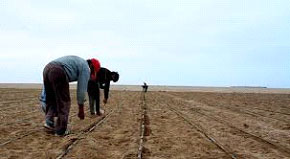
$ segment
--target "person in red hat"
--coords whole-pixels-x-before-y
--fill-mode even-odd
[[[43,75],[44,87],[46,95],[45,122],[44,127],[48,129],[53,131],[57,136],[66,136],[69,132],[67,128],[69,113],[71,103],[69,87],[69,82],[77,81],[77,100],[79,108],[78,116],[82,121],[85,117],[84,110],[85,95],[89,79],[96,79],[97,74],[100,69],[100,63],[97,59],[93,59],[85,60],[77,56],[66,56],[59,58],[52,61],[44,67]],[[53,117],[57,117],[56,123],[54,123]]]

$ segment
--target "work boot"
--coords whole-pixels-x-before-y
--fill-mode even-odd
[[[90,116],[90,118],[96,118],[97,117],[96,113],[97,114],[96,112],[92,113],[91,111]]]
[[[91,112],[92,117],[94,115],[96,115],[96,112]]]
[[[70,130],[66,129],[68,130],[63,131],[63,130],[55,133],[55,136],[62,137],[69,135],[71,133]]]
[[[50,120],[46,119],[45,122],[44,127],[49,130],[54,130],[54,122]]]

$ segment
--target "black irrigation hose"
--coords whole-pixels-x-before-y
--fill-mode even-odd
[[[223,106],[221,107],[231,111],[235,110],[236,111],[241,113],[250,115],[255,117],[259,116],[265,118],[273,119],[276,120],[289,124],[290,122],[290,121],[286,120],[273,117],[269,116],[263,115],[262,114],[251,111],[245,108],[243,109],[245,110],[241,110],[236,107],[235,108],[231,107]],[[265,109],[253,108],[254,109],[266,111],[275,113],[280,114],[278,113],[283,114],[290,115],[290,114],[278,112],[266,110]],[[182,99],[179,97],[172,97],[176,99]],[[204,104],[211,107],[215,107],[213,106],[208,104]],[[171,96],[173,95],[169,95],[167,96]]]
[[[40,130],[40,128],[36,128],[38,129],[35,129],[20,135],[16,137],[6,141],[0,144],[0,147],[4,146],[10,143],[23,138],[28,136],[32,134],[38,132],[36,131]]]
[[[264,115],[263,115],[259,113],[253,112],[246,109],[244,111],[240,111],[245,113],[249,112],[247,113],[251,114],[265,118],[273,119],[279,121],[286,123],[288,123],[289,125],[290,121],[282,119],[277,118]]]
[[[91,132],[97,127],[107,120],[114,112],[116,110],[113,110],[101,119],[93,123],[86,129],[79,134],[77,138],[75,138],[68,143],[65,147],[64,151],[60,154],[58,156],[56,159],[61,159],[65,157],[72,149],[82,138],[83,140],[83,136],[84,136]]]
[[[180,112],[176,110],[171,107],[169,107],[169,109],[179,116],[181,118],[187,123],[193,127],[191,128],[193,128],[198,131],[198,132],[202,134],[215,145],[221,150],[233,159],[236,159],[236,155],[234,154],[232,150],[228,150],[222,146],[219,142],[208,134],[199,126],[197,126],[197,124],[192,122],[181,113]]]
[[[9,110],[10,112],[11,109],[14,110],[13,108],[18,108],[16,107],[21,108],[23,108],[23,106],[22,106],[16,105],[18,106],[12,106],[6,107],[2,109],[2,107],[0,107],[1,108],[0,111],[5,111]],[[20,103],[20,104],[24,101],[19,101],[17,102],[14,103]],[[26,106],[24,107],[31,107],[28,105]],[[38,104],[38,103],[37,102],[37,104]]]
[[[35,128],[40,126],[35,126],[37,127],[32,127],[37,129],[34,129],[30,131],[23,134],[20,134],[13,138],[11,138],[4,142],[0,144],[0,147],[4,146],[12,142],[26,137],[33,134],[34,133],[40,130],[42,128]],[[19,120],[15,122],[12,122],[5,124],[6,125],[10,124],[14,123],[13,124],[25,121],[26,120],[28,120],[35,117],[35,116],[31,117],[25,119]],[[75,115],[70,115],[70,118],[74,117],[78,114],[73,114]],[[87,112],[89,112],[88,110]]]
[[[8,116],[2,116],[2,119],[4,119],[8,117],[18,118],[17,117],[19,116],[13,116],[19,114],[20,114],[24,116],[25,116],[38,112],[39,110],[32,109],[31,112],[29,109],[27,114],[27,112],[23,112],[23,110],[18,111],[14,112],[13,112],[9,114],[7,113],[6,115]]]
[[[31,101],[28,99],[36,99],[34,100],[39,101],[38,96],[26,96],[28,97],[15,98],[11,99],[7,99],[0,102],[0,104],[9,104],[20,103],[26,100],[27,100]]]
[[[284,148],[284,147],[271,142],[272,141],[268,141],[256,135],[245,131],[232,125],[225,121],[221,119],[215,118],[217,117],[210,116],[204,113],[198,111],[194,111],[202,115],[208,117],[206,118],[210,118],[222,124],[224,124],[230,127],[230,128],[238,130],[239,132],[244,134],[245,135],[250,137],[260,143],[262,143],[271,147],[274,149],[279,151],[283,153],[289,157],[290,157],[290,150],[286,148]]]
[[[286,123],[288,123],[289,125],[290,121],[286,120],[273,117],[269,116],[263,115],[262,114],[251,111],[249,109],[245,108],[242,108],[245,110],[239,110],[241,109],[231,107],[223,106],[223,108],[225,108],[229,110],[234,110],[238,112],[246,114],[257,117],[258,116],[265,118],[267,118],[276,120]],[[214,107],[214,106],[206,104],[209,106]],[[276,111],[275,113],[277,113]]]
[[[65,157],[72,149],[80,140],[84,139],[83,135],[84,136],[86,136],[86,135],[94,130],[95,130],[95,128],[99,126],[109,118],[117,109],[116,107],[115,109],[111,110],[107,115],[102,117],[103,118],[93,123],[87,128],[80,133],[79,133],[77,138],[72,139],[65,147],[62,153],[58,155],[56,159],[61,159]],[[124,103],[120,104],[123,105],[123,104]]]
[[[16,124],[21,122],[28,121],[28,120],[36,117],[40,115],[39,114],[35,114],[37,115],[32,116],[22,119],[21,119],[14,121],[6,123],[4,123],[0,124],[0,126],[7,125]],[[28,114],[24,114],[27,115],[34,113],[37,113],[35,112],[40,111],[42,110],[37,110],[35,111],[34,111]],[[75,116],[78,114],[75,113],[74,115],[70,115],[70,118]],[[89,112],[89,111],[90,110],[86,111]]]
[[[286,123],[290,123],[290,121],[286,120],[273,117],[269,116],[263,115],[262,114],[251,111],[245,108],[242,108],[245,110],[239,110],[241,109],[231,107],[223,106],[221,107],[231,111],[236,110],[234,111],[239,112],[243,114],[247,114],[255,117],[260,116],[260,117],[272,119],[280,121]],[[208,104],[207,104],[205,105],[212,107],[216,107]]]
[[[35,116],[30,116],[30,117],[22,119],[17,120],[12,122],[6,122],[8,123],[2,122],[4,123],[0,124],[0,126],[5,126],[13,124],[16,124],[28,121],[31,119],[37,117]]]
[[[145,92],[141,93],[141,106],[142,110],[140,131],[141,129],[140,135],[140,139],[138,151],[138,159],[142,159],[143,155],[144,144],[145,128],[145,117],[147,113],[146,108],[147,110],[147,107],[145,97],[145,93],[143,93]]]
[[[195,112],[202,115],[206,117],[214,120],[222,124],[229,126],[231,128],[236,130],[245,135],[250,137],[256,141],[265,145],[272,147],[274,149],[279,151],[289,157],[290,157],[290,149],[284,148],[284,147],[271,142],[264,139],[256,135],[245,131],[241,129],[236,127],[229,123],[221,119],[215,118],[217,117],[210,116],[197,110],[195,110]]]
[[[207,133],[203,129],[200,125],[191,121],[186,117],[185,116],[185,115],[173,108],[169,106],[168,106],[170,110],[176,114],[181,118],[188,124],[192,126],[190,127],[194,129],[197,131],[206,138],[210,141],[222,151],[226,154],[233,159],[237,159],[236,155],[232,150],[228,150],[221,145],[216,139],[212,137]],[[170,96],[172,95],[168,95],[166,96]],[[176,97],[172,98],[173,99]]]
[[[7,94],[13,94],[15,96],[16,95],[23,94],[21,95],[25,94],[32,93],[28,91],[28,92],[23,91],[11,92],[5,92],[1,91],[1,90],[0,88],[1,93],[0,97],[7,96]],[[39,94],[42,92],[37,93]]]
[[[255,109],[265,111],[265,112],[269,112],[279,114],[288,115],[289,117],[290,113],[286,113],[282,112],[269,110],[255,107],[250,108],[253,109]]]
[[[255,107],[251,107],[251,109],[254,109],[266,111],[279,114],[290,115],[290,113],[286,113],[282,112],[269,110]],[[279,107],[287,110],[290,110],[290,107],[284,106],[281,106]],[[172,96],[173,98],[173,95],[171,94],[167,94],[168,96]],[[182,98],[180,96],[178,97],[174,96],[174,98]]]

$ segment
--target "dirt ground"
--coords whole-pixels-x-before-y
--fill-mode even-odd
[[[7,159],[19,158],[23,159],[38,158],[71,158],[86,159],[90,158],[101,159],[132,159],[136,158],[155,159],[170,159],[219,158],[272,159],[290,158],[290,94],[278,91],[263,93],[226,92],[218,91],[207,92],[155,91],[150,91],[144,94],[140,91],[112,90],[110,96],[109,103],[101,106],[105,111],[104,116],[92,117],[86,111],[86,119],[81,121],[77,117],[77,107],[75,90],[71,91],[72,102],[69,127],[73,133],[65,137],[57,137],[45,132],[43,126],[44,115],[39,108],[38,98],[40,89],[24,89],[0,88],[0,95],[0,149],[0,159]],[[88,112],[88,102],[86,108]]]

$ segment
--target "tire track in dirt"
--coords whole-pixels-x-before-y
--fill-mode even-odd
[[[32,97],[36,100],[29,100],[15,101],[15,103],[21,103],[21,106],[13,106],[13,107],[20,109],[22,110],[17,112],[14,110],[9,110],[10,114],[7,115],[6,112],[1,112],[1,117],[2,123],[0,123],[0,132],[1,130],[0,139],[0,147],[8,144],[15,141],[35,134],[33,133],[41,130],[43,129],[36,129],[38,128],[42,128],[43,126],[42,124],[44,119],[44,115],[41,111],[39,107],[39,101],[37,97]],[[73,108],[70,113],[71,114],[73,113],[74,115],[70,115],[70,118],[75,117],[77,113],[75,113],[75,101],[73,101]],[[20,93],[26,92],[27,96],[31,96],[31,94],[39,94],[38,90],[31,90],[32,92],[28,92],[24,91]],[[76,97],[76,93],[72,93],[72,98]],[[16,114],[16,116],[13,115]],[[32,112],[30,111],[33,110]]]
[[[235,153],[230,148],[226,148],[218,141],[213,137],[208,134],[200,125],[190,120],[189,118],[185,117],[185,115],[175,109],[171,107],[169,109],[174,112],[186,122],[193,127],[193,129],[197,130],[199,132],[203,135],[210,141],[226,154],[233,159],[236,159],[237,158]]]
[[[57,156],[56,159],[61,159],[65,157],[72,149],[77,143],[87,135],[93,131],[99,126],[107,120],[115,111],[116,110],[112,110],[112,111],[107,114],[107,115],[103,117],[99,120],[95,122],[88,126],[88,128],[87,128],[77,135],[77,137],[70,140],[70,142],[64,146],[65,148],[60,155]]]
[[[18,136],[9,139],[5,141],[0,143],[0,147],[4,146],[15,141],[23,138],[27,136],[32,135],[38,131],[42,130],[39,128],[37,128],[29,131],[25,131],[25,133],[17,135]]]
[[[23,158],[20,156],[26,156],[26,158],[55,158],[59,152],[60,154],[64,144],[65,145],[72,140],[73,140],[76,135],[88,129],[84,129],[94,121],[99,118],[88,118],[83,121],[80,121],[72,128],[74,133],[64,138],[56,137],[54,135],[50,135],[44,132],[44,128],[40,125],[36,126],[36,129],[31,128],[20,132],[24,132],[13,138],[10,139],[9,143],[4,143],[0,150],[0,158],[4,157],[11,158]],[[109,102],[104,110],[109,110],[115,102]],[[70,117],[74,122],[78,121],[76,113]],[[69,123],[68,127],[71,127],[71,123]],[[30,121],[35,123],[35,120]],[[76,110],[77,107],[73,109]],[[23,148],[23,143],[25,145]]]
[[[256,115],[263,117],[277,120],[282,121],[286,123],[289,123],[290,118],[290,106],[289,108],[290,100],[289,95],[281,94],[277,94],[273,95],[269,94],[261,94],[261,98],[258,93],[254,94],[243,94],[235,93],[231,94],[225,93],[207,93],[208,98],[201,97],[195,93],[188,93],[182,95],[182,98],[187,100],[192,99],[197,100],[202,100],[201,102],[207,105],[212,105],[216,106],[223,107],[227,106],[227,108],[235,108],[239,110],[243,108],[245,114],[249,114],[251,115],[258,116]],[[181,97],[181,94],[171,93],[168,94],[175,95]],[[269,112],[270,114],[265,115],[265,112]],[[215,101],[220,101],[220,103],[216,103]],[[256,97],[256,99],[255,100],[252,98]],[[259,112],[259,111],[263,111],[264,113]],[[191,96],[187,96],[191,94],[193,95]],[[233,101],[229,101],[230,98]],[[256,102],[258,98],[259,102]],[[269,109],[265,109],[264,107],[268,108]],[[285,113],[285,112],[289,112],[289,113]],[[204,93],[199,93],[202,94]],[[238,97],[241,96],[243,97]],[[281,111],[276,111],[279,110]]]
[[[231,124],[230,124],[224,120],[217,118],[214,117],[210,115],[208,115],[199,111],[195,111],[198,113],[212,119],[217,121],[223,124],[227,125],[232,128],[237,130],[242,134],[246,134],[243,136],[247,136],[252,138],[257,141],[269,146],[274,149],[281,151],[282,153],[288,157],[290,157],[290,149],[285,148],[282,146],[275,144],[260,137],[251,133],[245,131],[236,127]]]
[[[12,127],[12,124],[11,126],[7,125],[8,134],[3,133],[3,131],[1,131],[1,136],[5,137],[3,138],[1,137],[2,142],[1,140],[0,158],[7,156],[18,158],[20,157],[23,152],[26,152],[26,146],[22,147],[20,146],[27,142],[27,145],[32,145],[36,143],[34,142],[38,142],[47,141],[42,145],[36,144],[35,146],[40,148],[41,149],[45,147],[49,147],[53,151],[47,151],[45,155],[48,156],[53,156],[57,153],[54,152],[56,147],[59,147],[53,143],[60,143],[57,140],[58,137],[54,137],[53,135],[46,134],[43,130],[43,126],[38,123],[42,123],[42,118],[40,119],[32,118],[28,124],[17,125],[17,124]],[[78,126],[74,126],[74,131],[77,133],[81,132],[82,130],[85,126],[85,124],[82,124]],[[38,152],[30,148],[29,149],[29,154],[31,154],[43,156],[43,151]],[[76,113],[73,113],[75,114],[70,116],[70,121],[73,120],[77,120]],[[85,123],[89,123],[87,122],[95,119],[92,119],[89,118],[84,121],[81,122]],[[73,109],[71,112],[77,112],[75,111],[77,107],[74,106],[76,104],[73,104]],[[114,102],[109,102],[108,106],[106,108],[110,109],[108,108],[112,107],[110,103],[116,103]],[[35,123],[36,126],[29,126],[30,123]],[[0,127],[2,129],[6,128],[2,126],[1,126]],[[39,112],[40,116],[44,115]],[[36,156],[32,157],[30,158],[36,158],[34,157]],[[41,158],[45,158],[43,157],[38,157]],[[68,124],[71,125],[71,123]]]
[[[252,126],[250,127],[255,127],[254,131],[250,132],[253,134],[260,134],[255,136],[262,136],[267,137],[266,140],[281,146],[281,147],[285,147],[288,149],[290,149],[289,141],[290,133],[286,130],[290,130],[290,127],[289,122],[285,122],[285,120],[275,120],[277,119],[270,120],[273,118],[265,118],[263,116],[265,115],[254,115],[257,113],[242,113],[245,111],[239,110],[243,108],[238,109],[237,111],[234,107],[232,111],[230,107],[225,108],[224,110],[224,106],[219,106],[221,105],[217,103],[218,106],[204,104],[201,102],[197,102],[193,100],[188,100],[181,98],[177,96],[175,97],[171,95],[169,95],[173,98],[174,97],[175,99],[189,103],[194,110],[199,111],[204,110],[202,111],[206,113],[208,112],[215,111],[215,115],[219,114],[217,117],[226,119],[231,120],[236,123],[240,123],[240,121],[235,121],[235,118],[242,115],[245,117],[246,121],[247,121],[242,128],[240,126],[239,129],[247,128],[250,124]],[[257,118],[261,116],[263,117],[264,118]],[[194,109],[198,107],[200,109]],[[230,115],[232,116],[230,117],[226,117]],[[261,119],[265,119],[266,120],[261,120]],[[234,112],[234,115],[233,113],[229,112]],[[247,115],[243,115],[244,114],[248,114]],[[249,114],[250,116],[246,116]],[[253,129],[248,129],[250,130],[254,129],[252,128]],[[194,106],[195,108],[192,107]],[[230,111],[225,111],[228,110]],[[222,117],[220,116],[223,115]],[[275,134],[278,133],[280,134]],[[283,141],[285,142],[280,142]]]
[[[23,90],[18,94],[16,94],[12,92],[8,94],[3,93],[0,88],[1,95],[0,93],[0,99],[3,99],[0,102],[0,106],[1,110],[5,110],[11,108],[13,108],[14,107],[9,105],[15,105],[17,103],[22,103],[27,102],[32,100],[36,100],[35,101],[39,99],[40,92],[36,91],[38,90],[33,90],[29,91]]]
[[[32,119],[36,117],[35,115],[24,120],[18,120],[15,122],[11,122],[10,124],[14,123],[13,124],[13,126],[9,126],[9,123],[7,124],[9,127],[10,128],[6,128],[1,125],[2,126],[0,129],[2,132],[1,134],[0,147],[4,146],[8,144],[17,140],[19,140],[32,135],[37,132],[42,130],[43,128],[43,118],[39,119],[40,118],[34,119]],[[70,115],[70,119],[77,116],[77,115],[75,112],[74,115]],[[86,113],[87,115],[89,112],[89,110],[87,110]],[[21,128],[21,130],[18,129]],[[34,122],[31,122],[32,121]],[[35,124],[36,123],[38,124]]]
[[[140,98],[141,104],[140,103],[142,111],[141,117],[140,126],[141,133],[140,131],[140,139],[138,151],[138,159],[146,158],[146,152],[146,148],[144,146],[146,138],[144,137],[149,136],[150,131],[149,128],[149,118],[147,114],[147,110],[146,97],[145,92],[142,92],[141,95],[141,100]]]
[[[203,104],[204,104],[213,108],[218,108],[226,111],[230,111],[237,114],[241,114],[245,116],[249,115],[251,115],[247,117],[254,119],[252,120],[256,120],[258,119],[267,123],[267,125],[272,124],[270,125],[278,130],[285,131],[290,130],[290,117],[289,115],[285,115],[287,112],[283,114],[279,113],[273,113],[275,112],[269,113],[272,111],[265,111],[262,107],[262,113],[260,110],[257,114],[258,109],[250,111],[249,109],[257,104],[258,105],[263,105],[269,109],[276,109],[276,105],[265,105],[262,100],[257,99],[256,103],[250,102],[254,105],[250,105],[244,106],[245,105],[240,106],[240,105],[236,103],[248,103],[248,101],[236,101],[232,102],[232,101],[223,101],[223,99],[217,99],[217,101],[212,101],[211,97],[205,99],[203,98],[204,101],[200,100],[199,97],[191,96],[193,97],[187,97],[189,96],[182,94],[176,95],[176,97],[178,97],[190,102],[192,101],[196,103],[198,100],[198,103]],[[276,98],[272,98],[272,100],[277,101],[281,100],[279,99],[286,96],[279,97],[281,96],[275,95]],[[287,100],[283,99],[282,100],[286,102],[285,104],[287,105]],[[173,94],[171,93],[167,93],[171,95]],[[191,100],[193,99],[197,99],[197,101],[195,100]],[[271,104],[273,103],[270,103],[266,102],[266,103]],[[230,98],[228,96],[227,100]],[[290,100],[288,103],[290,104]],[[242,95],[244,94],[239,94]]]
[[[253,116],[257,116],[255,117],[259,116],[263,118],[267,118],[272,119],[279,121],[283,121],[282,122],[290,124],[290,121],[288,120],[286,120],[282,118],[278,118],[270,116],[268,116],[252,111],[246,108],[242,108],[244,109],[242,111],[241,109],[237,107],[233,108],[235,107],[222,106],[218,106],[224,108],[231,111],[233,110],[237,112],[239,112],[245,114],[251,115]],[[278,114],[281,116],[281,114],[284,115],[290,116],[285,113],[276,112],[268,110],[258,109],[253,107],[250,109],[262,110],[268,112],[270,112]],[[209,106],[212,106],[208,104],[206,104]]]
[[[34,98],[30,98],[32,99],[18,100],[17,101],[15,100],[10,102],[6,101],[4,102],[0,102],[0,112],[3,113],[7,113],[14,112],[24,109],[30,108],[33,105],[24,105],[24,103],[37,103],[37,107],[39,104],[39,100]]]
[[[20,112],[24,109],[34,108],[35,110],[35,106],[38,106],[39,104],[39,102],[37,100],[33,101],[30,100],[26,101],[19,101],[11,103],[9,103],[14,105],[12,106],[3,108],[3,110],[1,107],[0,111],[1,113],[10,114],[8,113],[14,114]],[[27,103],[28,102],[34,102],[33,105],[33,106],[29,104],[30,105],[23,105],[23,103]],[[20,104],[15,106],[14,104],[17,104],[15,103]],[[20,110],[21,111],[16,112],[18,110]]]
[[[5,104],[19,100],[24,100],[31,99],[36,97],[39,98],[40,92],[31,92],[27,91],[29,92],[24,91],[20,93],[21,92],[14,94],[16,93],[11,92],[10,94],[10,91],[8,95],[8,93],[6,94],[2,92],[1,93],[1,89],[0,88],[1,95],[0,94],[0,99],[4,99],[6,100],[2,103]],[[33,91],[35,91],[34,89]]]
[[[140,119],[141,111],[140,92],[122,92],[121,97],[121,101],[117,105],[115,113],[110,116],[110,120],[107,120],[105,124],[83,137],[85,138],[81,140],[74,147],[64,158],[97,158],[124,159],[128,159],[137,158],[138,154],[139,143],[140,135],[140,125],[141,117]]]
[[[149,153],[148,158],[152,157],[161,158],[236,158],[230,151],[219,144],[217,144],[217,141],[212,137],[198,128],[193,126],[192,122],[189,123],[183,116],[177,113],[171,109],[173,105],[167,105],[172,103],[165,98],[161,98],[158,94],[154,92],[150,92],[148,96],[149,97],[147,101],[148,109],[148,115],[150,119],[150,123],[151,135],[147,138],[145,146],[149,149],[150,155]]]
[[[33,108],[26,109],[26,112],[23,111],[23,110],[11,112],[9,113],[2,113],[4,114],[1,118],[1,120],[11,121],[11,119],[16,118],[20,116],[28,116],[32,114],[36,114],[35,113],[40,111],[40,108],[39,110],[35,110],[35,107]],[[0,124],[1,126],[2,124],[2,123]],[[5,124],[7,124],[6,122]]]
[[[236,112],[243,114],[249,115],[255,117],[259,117],[271,119],[283,122],[287,124],[290,124],[290,121],[286,120],[282,118],[282,119],[274,117],[268,116],[258,113],[254,112],[255,111],[251,111],[248,109],[244,108],[241,110],[240,108],[236,108],[227,106],[218,106],[225,109],[229,111]],[[209,105],[207,104],[208,106],[212,106],[214,107],[213,105]]]
[[[234,134],[245,138],[250,138],[263,145],[273,150],[271,152],[278,155],[276,157],[280,155],[280,154],[285,157],[285,156],[290,157],[290,150],[272,142],[264,139],[256,135],[245,131],[239,128],[220,118],[216,117],[216,114],[212,114],[212,112],[208,111],[200,111],[203,110],[200,106],[199,108],[194,109],[190,109],[194,111],[189,111],[191,112],[200,114],[200,115],[212,120],[218,122],[223,125],[229,127],[235,131],[232,131]],[[184,103],[193,104],[181,98],[166,94],[165,96],[170,96],[171,98],[172,99],[178,101],[179,104],[183,102]],[[189,108],[191,108],[190,107],[183,109],[185,110]]]
[[[290,113],[288,113],[276,111],[264,109],[255,107],[250,107],[253,109],[260,110],[273,113],[285,115],[289,116],[290,114]]]

